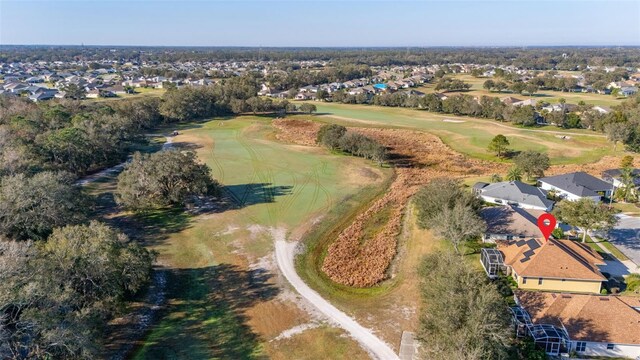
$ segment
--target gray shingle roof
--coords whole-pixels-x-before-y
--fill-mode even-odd
[[[573,173],[565,174],[549,177],[539,179],[540,182],[544,182],[565,191],[580,197],[599,196],[598,191],[607,191],[612,189],[612,185],[608,183],[584,172],[577,172]]]
[[[517,181],[511,181],[509,182],[502,182],[490,184],[481,189],[481,195],[502,199],[508,202],[514,202],[526,204],[534,206],[547,208],[553,205],[553,201],[546,198],[546,192],[539,188]]]

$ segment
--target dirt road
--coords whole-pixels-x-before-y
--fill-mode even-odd
[[[77,181],[75,184],[81,186],[85,186],[99,179],[109,176],[117,174],[123,170],[128,161],[127,161],[109,168],[103,170],[94,174],[89,175]],[[162,150],[168,149],[172,147],[173,137],[166,136],[166,142],[162,146]],[[145,136],[160,136],[162,135],[148,134]]]
[[[296,243],[289,243],[285,240],[281,239],[276,239],[275,244],[275,250],[277,263],[280,270],[297,292],[312,304],[327,317],[345,330],[368,351],[374,359],[389,360],[400,359],[390,346],[372,333],[372,331],[360,325],[352,318],[335,307],[304,283],[295,270],[294,260]]]

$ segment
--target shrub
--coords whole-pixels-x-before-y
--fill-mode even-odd
[[[347,130],[344,126],[333,124],[328,125],[324,125],[319,129],[316,140],[318,144],[320,144],[334,150],[339,148],[340,140],[345,134]]]
[[[117,203],[133,210],[146,210],[174,205],[183,206],[194,196],[214,195],[218,189],[218,183],[211,178],[210,171],[207,165],[199,164],[193,152],[182,152],[175,150],[169,150],[147,155],[136,153],[132,160],[118,178],[116,198]]]

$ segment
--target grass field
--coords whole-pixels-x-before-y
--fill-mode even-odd
[[[550,156],[552,164],[588,163],[596,161],[602,157],[613,153],[613,147],[602,134],[580,129],[566,130],[553,127],[535,128],[523,128],[491,120],[466,117],[457,117],[431,113],[412,109],[327,103],[317,104],[318,111],[323,121],[361,126],[409,128],[435,134],[454,150],[476,158],[491,160],[498,160],[495,155],[487,151],[487,145],[496,134],[503,134],[511,141],[511,149],[516,151],[533,150],[545,152]],[[450,122],[446,119],[462,122]],[[561,139],[565,135],[569,139]]]
[[[98,102],[102,102],[115,101],[125,99],[130,99],[148,97],[159,97],[163,95],[166,90],[165,89],[145,88],[136,88],[134,94],[120,94],[115,97],[101,98],[86,99],[87,101]]]
[[[532,96],[537,100],[541,100],[550,103],[557,103],[560,98],[564,98],[568,103],[575,104],[582,101],[588,104],[609,106],[613,106],[622,102],[624,98],[617,98],[611,95],[588,93],[577,93],[548,90],[542,90]],[[530,97],[526,95],[514,94],[505,91],[501,93],[491,92],[483,88],[484,82],[490,78],[478,78],[466,74],[457,74],[452,76],[472,85],[471,89],[464,93],[473,96],[484,96],[503,97],[512,96],[524,100]],[[435,92],[435,82],[416,88],[418,90],[427,93]],[[496,79],[491,78],[492,80],[496,81]]]
[[[364,359],[368,356],[353,340],[344,337],[341,330],[323,326],[286,338],[275,340],[283,331],[315,320],[296,305],[296,296],[277,278],[272,255],[273,237],[296,237],[303,233],[328,210],[359,193],[363,187],[379,185],[390,176],[390,170],[379,168],[361,159],[330,154],[321,149],[282,144],[274,140],[269,118],[243,117],[230,120],[214,120],[184,129],[175,140],[176,146],[194,148],[201,159],[212,168],[214,176],[222,182],[238,207],[186,219],[163,218],[161,222],[174,229],[161,238],[149,240],[147,244],[159,252],[159,263],[170,269],[168,304],[159,322],[153,327],[135,354],[135,359],[182,358],[244,359],[267,358],[289,358],[289,354],[299,354],[301,358],[341,358]]]

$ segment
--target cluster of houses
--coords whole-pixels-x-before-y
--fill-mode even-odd
[[[211,84],[214,78],[241,75],[247,72],[263,73],[268,66],[274,65],[270,62],[235,61],[215,62],[187,62],[165,63],[139,61],[131,60],[72,61],[66,62],[59,61],[49,62],[44,61],[28,62],[0,63],[0,94],[24,96],[36,102],[57,98],[67,98],[65,90],[71,85],[84,90],[86,98],[113,97],[133,92],[137,88],[164,88],[168,86],[199,86]],[[152,72],[182,74],[179,76],[144,75]],[[306,66],[323,66],[324,62],[300,62]]]
[[[476,183],[472,190],[489,205],[480,211],[487,224],[487,229],[483,237],[483,242],[496,243],[497,247],[481,249],[481,263],[490,279],[504,275],[511,276],[518,289],[515,293],[516,306],[512,308],[514,326],[519,336],[529,336],[550,355],[560,355],[574,352],[581,356],[597,356],[635,358],[640,357],[640,298],[611,295],[601,295],[603,284],[609,280],[601,270],[606,263],[602,256],[584,244],[568,239],[544,238],[537,224],[538,216],[553,209],[555,199],[574,201],[585,198],[600,202],[611,197],[616,187],[620,186],[620,170],[612,169],[603,173],[601,179],[584,172],[578,172],[542,178],[533,186],[517,181],[491,183]]]
[[[97,75],[93,74],[81,75],[70,73],[60,73],[53,76],[42,75],[29,77],[23,80],[13,76],[4,78],[4,82],[0,86],[0,94],[20,96],[26,96],[31,100],[35,102],[59,98],[67,98],[67,90],[71,85],[83,90],[86,98],[105,98],[134,93],[136,88],[152,88],[161,89],[172,84],[178,87],[186,85],[197,86],[208,85],[213,81],[206,79],[182,79],[166,78],[161,76],[124,78],[117,74]]]
[[[336,82],[317,85],[310,85],[299,88],[293,98],[296,100],[316,100],[318,91],[324,91],[328,96],[337,91],[342,90],[349,95],[358,95],[362,94],[368,96],[389,92],[405,91],[410,95],[416,95],[423,96],[424,93],[414,90],[405,90],[410,88],[415,87],[430,81],[434,76],[422,69],[420,70],[414,70],[410,76],[406,77],[401,77],[388,72],[382,72],[377,75],[370,78],[363,78],[355,79],[343,82]],[[284,99],[289,98],[291,94],[290,91],[278,91],[269,87],[267,84],[262,84],[258,95]],[[394,79],[393,76],[398,76],[398,79]]]

